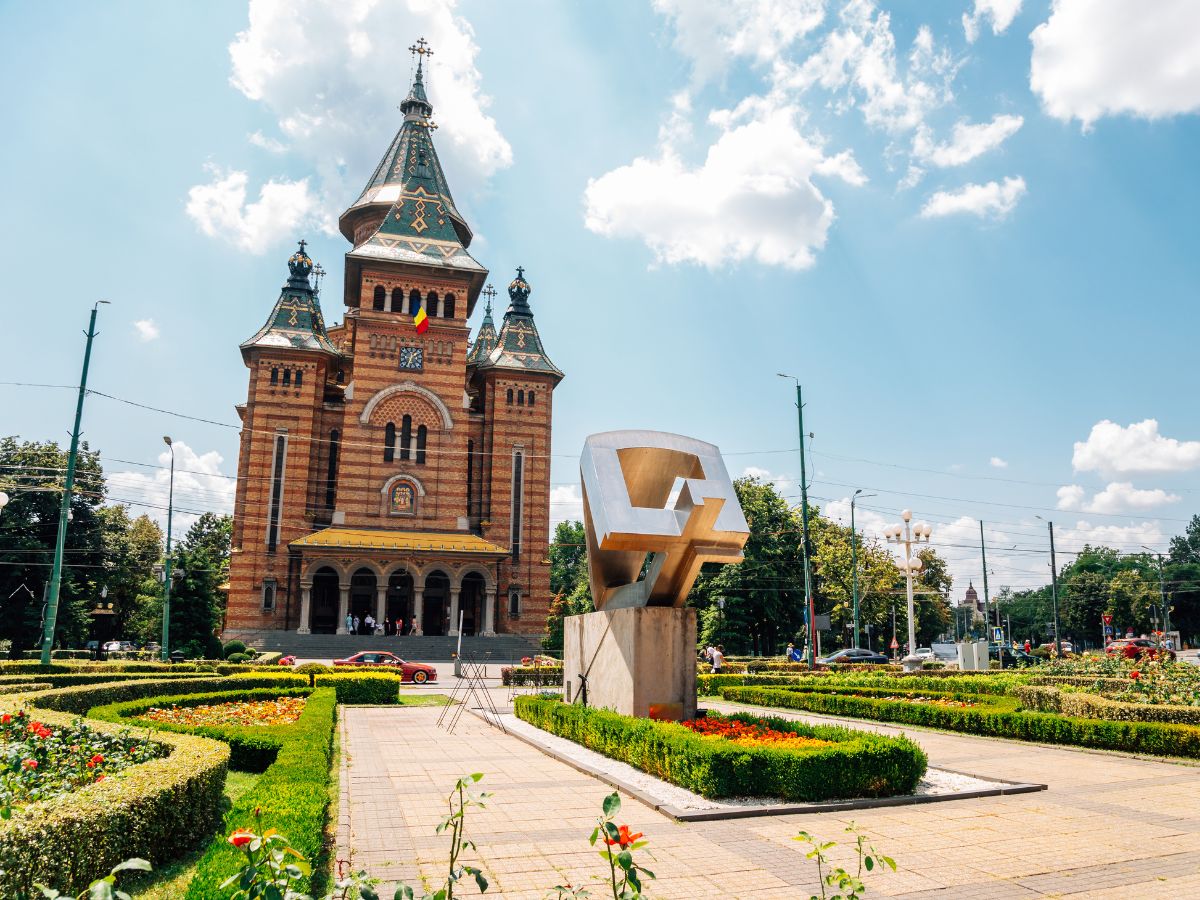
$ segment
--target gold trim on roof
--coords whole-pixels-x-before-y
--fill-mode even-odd
[[[376,530],[330,527],[291,542],[288,546],[302,548],[405,551],[421,551],[439,553],[506,556],[510,551],[473,534]]]

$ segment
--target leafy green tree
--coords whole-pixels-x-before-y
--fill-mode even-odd
[[[570,595],[580,580],[587,580],[586,537],[583,522],[575,520],[561,522],[557,524],[549,550],[550,566],[550,588],[553,595]]]
[[[135,626],[138,608],[138,598],[144,591],[148,582],[153,583],[155,566],[160,562],[163,553],[162,532],[158,525],[145,514],[131,519],[128,507],[118,505],[102,508],[99,513],[102,522],[105,559],[104,563],[103,586],[107,588],[106,602],[112,604],[113,626],[110,636],[145,639]]]
[[[851,533],[849,528],[821,517],[814,529],[814,547],[813,562],[819,585],[818,611],[831,615],[832,630],[838,643],[849,645],[852,641],[853,611],[853,577]],[[890,624],[892,593],[900,575],[892,555],[879,541],[859,534],[857,560],[859,575],[859,597],[860,645],[866,646],[867,625],[873,634],[883,635]]]
[[[217,635],[221,626],[226,597],[223,588],[227,580],[232,526],[232,517],[206,513],[194,523],[176,549],[174,567],[178,574],[171,591],[170,645],[172,649],[181,649],[190,657],[221,658],[221,646]],[[161,630],[161,611],[158,621]]]
[[[1183,535],[1176,536],[1171,539],[1169,555],[1171,564],[1200,564],[1200,515],[1194,515],[1186,527]]]
[[[564,649],[564,621],[567,616],[583,614],[595,611],[587,578],[582,578],[576,584],[570,594],[557,594],[552,601],[547,620],[547,630],[541,641],[544,651],[561,656]]]

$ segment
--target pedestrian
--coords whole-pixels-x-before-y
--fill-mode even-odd
[[[360,624],[360,620],[358,616],[354,614],[352,621],[353,626],[352,633],[357,635],[359,634]]]
[[[346,616],[346,633],[353,633],[353,617],[349,612]]]
[[[711,661],[712,665],[711,674],[720,674],[723,668],[724,662],[724,653],[722,645],[717,645],[713,650]]]
[[[414,618],[411,627],[410,634],[414,636],[421,636],[421,630],[419,621]]]
[[[373,616],[369,613],[365,616],[363,624],[365,625],[366,634],[373,636],[375,623]]]
[[[1024,650],[1027,654],[1031,652],[1032,646],[1030,640],[1026,639],[1024,646]]]
[[[384,632],[385,636],[390,636],[394,633],[393,628],[393,624],[390,617],[385,617],[384,624]]]
[[[711,667],[714,650],[714,646],[710,644],[707,644],[703,652],[703,656],[706,661]]]
[[[787,646],[787,652],[786,654],[788,662],[802,662],[803,658],[792,642],[789,642]]]

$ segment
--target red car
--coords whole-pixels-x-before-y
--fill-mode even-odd
[[[1148,638],[1111,640],[1105,649],[1106,654],[1112,656],[1122,656],[1129,659],[1134,659],[1144,656],[1151,659],[1164,658],[1171,660],[1176,660],[1176,654],[1171,650],[1157,646]]]
[[[394,654],[386,651],[363,651],[346,658],[332,661],[334,666],[386,667],[400,670],[402,681],[409,681],[421,684],[437,680],[437,670],[431,665],[407,662]]]

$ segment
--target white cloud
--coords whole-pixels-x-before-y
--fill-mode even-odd
[[[989,460],[989,465],[995,468],[1004,469],[1008,468],[1008,462],[1000,457],[992,456]]]
[[[1126,552],[1136,552],[1144,545],[1152,547],[1161,547],[1167,542],[1158,521],[1147,521],[1125,525],[1093,525],[1085,520],[1079,520],[1074,527],[1059,528],[1055,531],[1058,549],[1069,552],[1078,551],[1085,545],[1096,546],[1106,546]]]
[[[812,265],[834,219],[833,206],[811,179],[813,175],[837,175],[854,185],[866,180],[851,154],[826,157],[820,145],[800,133],[798,110],[787,106],[759,112],[759,117],[740,124],[740,111],[720,119],[727,126],[698,167],[686,164],[671,141],[661,144],[657,158],[641,158],[589,181],[585,193],[585,225],[605,237],[638,237],[653,251],[658,262],[672,264],[686,262],[712,267],[749,260],[798,270]]]
[[[156,340],[160,335],[159,328],[152,318],[137,320],[132,323],[139,340],[143,342],[150,342]]]
[[[1006,30],[1019,12],[1021,7],[1021,0],[975,0],[973,13],[963,15],[962,21],[967,41],[973,43],[979,35],[980,26],[985,18],[990,18],[993,34],[998,35]]]
[[[1086,495],[1085,489],[1078,485],[1065,485],[1057,489],[1057,508],[1063,510],[1075,510],[1080,508]]]
[[[312,225],[317,202],[309,191],[308,178],[297,181],[269,181],[261,187],[257,201],[247,203],[248,174],[243,171],[224,172],[211,166],[212,180],[207,184],[193,186],[189,191],[186,211],[205,235],[222,239],[243,250],[260,255],[278,242],[295,238],[298,228]]]
[[[572,484],[552,487],[550,497],[550,525],[551,531],[561,521],[581,521],[583,516],[583,503],[579,485]]]
[[[1177,495],[1168,493],[1162,489],[1137,489],[1129,482],[1112,482],[1102,491],[1097,493],[1083,508],[1084,512],[1111,514],[1133,511],[1143,511],[1161,505],[1178,502],[1181,498]]]
[[[1104,115],[1128,114],[1152,119],[1200,110],[1200,3],[1190,0],[1055,0],[1049,19],[1033,30],[1030,84],[1049,114],[1063,120],[1080,119],[1085,129]]]
[[[1020,198],[1027,192],[1023,177],[1006,177],[1002,184],[994,181],[983,184],[968,184],[956,191],[938,191],[931,196],[922,208],[920,215],[925,218],[939,217],[957,214],[971,214],[982,218],[987,217],[1002,219],[1012,212]]]
[[[475,65],[478,51],[470,24],[455,14],[454,3],[429,3],[422,0],[335,2],[323,0],[250,0],[248,27],[230,43],[233,86],[273,115],[283,142],[254,133],[249,142],[272,151],[281,146],[315,173],[303,193],[307,201],[304,214],[332,234],[339,214],[354,200],[402,122],[396,107],[408,92],[409,46],[420,34],[428,39],[435,52],[425,80],[438,124],[438,152],[459,204],[498,170],[512,164],[512,149],[486,111],[489,100],[481,90],[482,77]],[[263,191],[275,185],[291,186],[294,202],[305,182],[269,181]],[[261,240],[246,238],[236,242],[245,249],[263,244]],[[212,192],[214,185],[200,185],[195,190]]]
[[[198,454],[182,440],[174,440],[175,459],[173,531],[176,540],[180,539],[205,510],[225,514],[232,512],[237,481],[229,477],[221,477],[222,456],[216,451]],[[136,515],[143,511],[165,529],[170,485],[171,451],[164,447],[157,460],[158,468],[151,471],[120,471],[108,475],[110,501],[116,503],[136,501],[132,506]]]
[[[1074,444],[1073,466],[1076,471],[1094,471],[1111,474],[1180,472],[1200,467],[1200,441],[1182,441],[1162,436],[1158,430],[1158,422],[1154,419],[1148,419],[1123,427],[1106,419],[1094,425],[1087,439]]]
[[[913,142],[913,155],[921,161],[937,167],[952,167],[962,165],[996,148],[1020,129],[1023,124],[1022,116],[1001,114],[994,117],[991,122],[974,124],[959,122],[954,125],[951,142],[934,144],[929,128],[923,126],[918,129]]]
[[[285,152],[288,147],[279,140],[265,136],[261,131],[256,131],[249,135],[247,139],[251,145],[256,146],[271,153],[278,154]]]
[[[732,57],[748,57],[759,63],[771,62],[800,38],[820,25],[824,17],[824,0],[690,0],[654,0],[654,8],[670,20],[674,30],[674,46],[691,60],[697,78],[701,81],[721,72]]]

